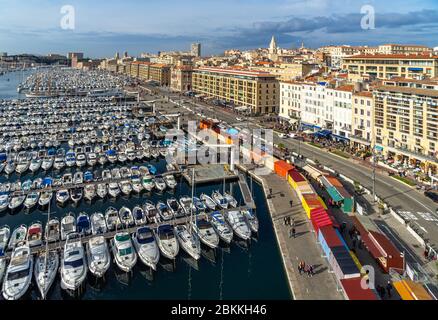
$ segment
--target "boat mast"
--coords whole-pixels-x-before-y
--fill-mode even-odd
[[[47,267],[48,251],[48,243],[49,243],[48,239],[48,235],[49,229],[47,229],[46,240],[45,256],[44,263],[44,275],[43,279],[44,285],[43,290],[45,286],[45,280],[46,280],[45,276],[47,271]],[[48,206],[48,210],[47,227],[48,227],[50,219],[50,206],[51,202],[50,200]],[[43,300],[45,300],[45,294],[44,289],[43,292],[41,292]]]
[[[190,233],[192,233],[192,226],[191,228],[192,220],[193,207],[194,197],[194,168],[192,168],[192,192],[191,196],[190,213]]]

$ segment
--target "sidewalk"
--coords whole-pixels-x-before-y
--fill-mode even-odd
[[[343,292],[337,291],[337,285],[334,275],[328,272],[329,268],[328,262],[322,256],[321,250],[318,246],[316,237],[298,198],[295,193],[286,181],[274,174],[269,174],[268,176],[254,177],[262,183],[266,195],[269,195],[269,189],[274,190],[271,199],[268,197],[267,201],[284,264],[285,269],[291,291],[295,300],[344,300]],[[297,268],[298,264],[302,260],[313,265],[315,269],[315,275],[310,278],[306,275],[300,275]],[[292,216],[295,222],[296,238],[289,238],[289,233],[290,227],[284,225],[284,216]],[[293,205],[291,209],[289,201],[293,199]]]

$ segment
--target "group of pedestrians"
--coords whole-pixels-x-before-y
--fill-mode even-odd
[[[390,281],[388,281],[386,287],[379,285],[377,285],[376,290],[382,300],[384,299],[386,295],[387,295],[389,299],[392,297],[392,285]]]
[[[300,261],[298,265],[298,270],[301,276],[303,273],[304,275],[306,274],[309,276],[307,277],[312,277],[314,274],[314,269],[313,265],[306,265],[305,261]]]
[[[284,219],[284,225],[290,227],[289,232],[289,238],[294,238],[296,237],[295,220],[289,216],[285,216]]]

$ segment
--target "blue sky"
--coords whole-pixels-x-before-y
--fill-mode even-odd
[[[330,44],[367,44],[372,45],[389,42],[425,44],[431,46],[438,46],[438,1],[434,0],[325,0],[168,0],[164,1],[114,0],[101,1],[71,0],[0,0],[0,52],[45,54],[50,53],[66,53],[70,51],[82,51],[89,57],[113,56],[114,52],[127,50],[132,56],[144,52],[154,52],[166,50],[188,50],[191,42],[202,42],[204,55],[220,53],[229,48],[247,49],[267,46],[272,35],[277,36],[279,47],[298,47],[303,40],[307,46],[314,47]],[[376,14],[374,30],[362,30],[360,26],[362,5],[373,5]],[[60,11],[63,5],[72,5],[75,9],[75,30],[63,30],[60,26],[62,15]]]

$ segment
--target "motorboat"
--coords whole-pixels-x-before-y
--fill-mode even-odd
[[[63,255],[62,255],[60,272],[61,274],[61,288],[74,291],[80,287],[84,281],[86,277],[87,271],[87,264],[84,250],[79,233],[70,233],[67,237],[64,247]]]
[[[83,212],[80,212],[78,216],[76,222],[76,227],[77,233],[78,233],[83,236],[86,236],[91,234],[91,224],[90,219],[87,213]]]
[[[2,212],[8,208],[9,206],[9,193],[7,192],[1,192],[0,195],[0,212]]]
[[[64,156],[56,156],[54,162],[53,166],[55,170],[61,170],[66,165],[65,163]]]
[[[204,193],[202,193],[200,197],[200,200],[204,202],[208,209],[212,211],[216,210],[217,205],[216,203],[211,197]]]
[[[233,231],[240,239],[245,240],[249,240],[251,236],[251,232],[250,228],[245,220],[243,215],[238,211],[229,211],[225,213],[225,218],[228,223],[231,227]]]
[[[156,206],[157,209],[159,214],[162,221],[167,221],[172,219],[174,215],[173,212],[164,202],[160,201],[159,201]]]
[[[11,174],[15,171],[16,165],[14,161],[8,161],[4,169],[4,173],[5,171],[6,175],[10,175]]]
[[[33,173],[37,172],[41,167],[42,165],[42,160],[39,158],[35,158],[37,159],[32,159],[29,166],[29,170]]]
[[[58,204],[63,205],[70,199],[70,194],[68,190],[69,189],[61,189],[56,192],[56,200]]]
[[[20,191],[21,192],[16,193],[10,197],[8,206],[10,210],[15,210],[20,207],[24,202],[26,198],[26,196],[24,192]]]
[[[224,216],[219,211],[215,211],[209,215],[211,224],[221,240],[228,244],[231,243],[233,236],[233,232],[228,225],[225,220]]]
[[[155,270],[160,257],[160,251],[155,238],[152,230],[148,227],[139,227],[136,232],[133,233],[132,238],[133,243],[136,250],[141,261],[147,266]]]
[[[136,176],[131,179],[132,188],[136,193],[140,193],[143,189],[143,186],[141,181],[139,177],[137,176]]]
[[[102,171],[102,181],[110,181],[112,178],[111,170],[106,169]]]
[[[143,176],[141,181],[143,186],[145,190],[150,191],[154,188],[155,184],[151,175],[147,174]]]
[[[10,232],[10,227],[6,225],[3,225],[0,229],[0,252],[3,252],[3,254],[6,250],[11,233]],[[1,278],[0,280],[1,282]]]
[[[65,162],[65,163],[67,166],[68,167],[73,167],[76,163],[76,156],[75,152],[71,151],[70,151],[66,153]]]
[[[228,203],[232,208],[236,208],[238,204],[237,201],[231,193],[227,191],[225,191],[224,196],[224,197]]]
[[[157,171],[156,167],[150,164],[148,164],[147,167],[149,171],[149,172],[151,175],[155,175],[157,172]]]
[[[197,234],[201,241],[203,243],[207,246],[213,249],[217,247],[219,244],[219,238],[212,225],[207,219],[203,218],[197,217],[195,221],[192,222],[192,225],[193,231]]]
[[[45,171],[47,171],[51,169],[54,163],[54,157],[52,156],[47,156],[43,158],[41,168]]]
[[[126,272],[130,272],[136,263],[137,261],[137,255],[134,249],[129,233],[125,232],[118,232],[111,241],[111,245],[113,254],[117,265],[122,271]]]
[[[27,240],[30,247],[38,246],[42,244],[43,230],[42,223],[38,221],[35,221],[29,226],[27,234]]]
[[[155,205],[149,200],[146,200],[144,206],[144,210],[147,218],[150,223],[155,223],[159,221],[159,215],[158,210],[157,210]]]
[[[93,213],[90,218],[92,234],[94,235],[101,234],[105,234],[107,231],[107,227],[105,219],[105,216],[100,212],[95,212],[97,213]]]
[[[257,233],[258,233],[259,227],[259,221],[253,210],[249,209],[245,209],[240,211],[241,213],[244,217],[252,232]]]
[[[10,238],[8,246],[8,249],[14,249],[18,243],[19,243],[26,240],[27,232],[27,226],[23,224],[21,224],[21,225],[14,229]]]
[[[51,191],[45,191],[41,192],[38,202],[41,207],[44,207],[48,205],[51,201],[53,196],[53,192]]]
[[[97,236],[90,239],[86,245],[87,249],[87,254],[88,266],[90,271],[95,277],[99,278],[103,277],[108,269],[109,269],[111,260],[108,245],[106,239],[102,236]]]
[[[85,166],[87,162],[86,155],[83,153],[78,153],[76,156],[76,166],[80,168],[81,167]]]
[[[229,204],[228,203],[227,199],[218,191],[214,191],[212,194],[212,198],[221,209],[228,209]]]
[[[124,206],[119,211],[119,216],[123,226],[126,228],[133,227],[131,226],[135,225],[134,219],[132,213],[130,209]]]
[[[78,171],[74,173],[73,178],[73,184],[80,185],[78,184],[83,184],[84,182],[84,175],[82,171]]]
[[[182,196],[180,199],[180,203],[186,215],[190,215],[192,213],[196,213],[196,208],[194,204],[193,203],[192,198],[191,198],[187,196]]]
[[[197,197],[193,197],[193,203],[195,206],[197,214],[201,214],[206,212],[207,208],[206,204]]]
[[[79,187],[71,189],[71,198],[73,202],[77,204],[82,199],[83,195],[83,189]]]
[[[168,198],[167,200],[167,204],[168,206],[172,211],[175,218],[183,217],[185,214],[184,210],[176,198]]]
[[[51,251],[38,254],[37,255],[35,263],[34,274],[36,284],[43,299],[46,297],[56,277],[59,267],[59,255],[57,251]]]
[[[135,225],[140,226],[141,226],[147,223],[147,219],[143,209],[139,206],[135,206],[132,211],[133,216],[135,223]]]
[[[33,191],[35,192],[30,192],[28,193],[24,202],[24,206],[28,209],[32,208],[33,207],[38,203],[40,194],[38,193],[40,192]]]
[[[59,218],[54,217],[49,220],[45,227],[45,240],[49,242],[55,242],[59,241],[60,237],[60,223],[58,219]]]
[[[108,193],[107,183],[101,183],[97,185],[97,189],[96,192],[99,197],[99,198],[104,199]]]
[[[186,225],[176,225],[175,230],[176,238],[178,239],[179,245],[185,252],[195,260],[199,260],[201,256],[201,247],[199,238],[196,234],[189,231]]]
[[[118,214],[118,210],[113,207],[108,207],[106,211],[105,212],[105,219],[107,227],[108,230],[111,231],[118,229],[120,229],[122,225]]]
[[[177,186],[177,181],[176,181],[174,176],[170,174],[164,176],[164,180],[168,188],[173,189]]]
[[[73,184],[73,175],[71,173],[67,173],[62,176],[62,185],[65,187],[69,186]]]
[[[115,198],[121,193],[119,186],[116,182],[112,182],[108,184],[110,185],[109,186],[108,191],[109,195]]]
[[[95,198],[96,194],[96,185],[94,184],[89,184],[84,187],[84,198],[89,201],[91,201]]]
[[[156,235],[155,233],[157,243],[160,250],[164,257],[171,259],[175,259],[179,252],[179,244],[175,234],[174,228],[168,224],[160,225],[156,230]]]
[[[61,240],[66,240],[68,235],[72,233],[76,233],[76,220],[74,214],[70,212],[61,219]]]
[[[17,300],[24,296],[29,288],[32,279],[33,265],[33,257],[31,254],[30,248],[28,244],[24,242],[19,242],[12,252],[11,259],[5,274],[2,289],[3,297],[7,300]]]
[[[87,154],[87,162],[88,166],[94,167],[92,166],[96,165],[97,161],[97,157],[96,153],[92,152],[91,152]]]
[[[104,166],[108,161],[108,159],[105,154],[101,154],[98,158],[98,161],[100,165]]]
[[[119,187],[123,194],[128,195],[132,192],[132,186],[129,180],[124,180],[120,182],[119,183]]]
[[[28,159],[24,160],[23,160],[17,163],[15,170],[19,175],[24,173],[29,169],[30,165],[30,160],[26,160]]]
[[[166,183],[162,176],[156,176],[154,179],[155,188],[159,191],[161,192],[165,190],[166,188]]]

